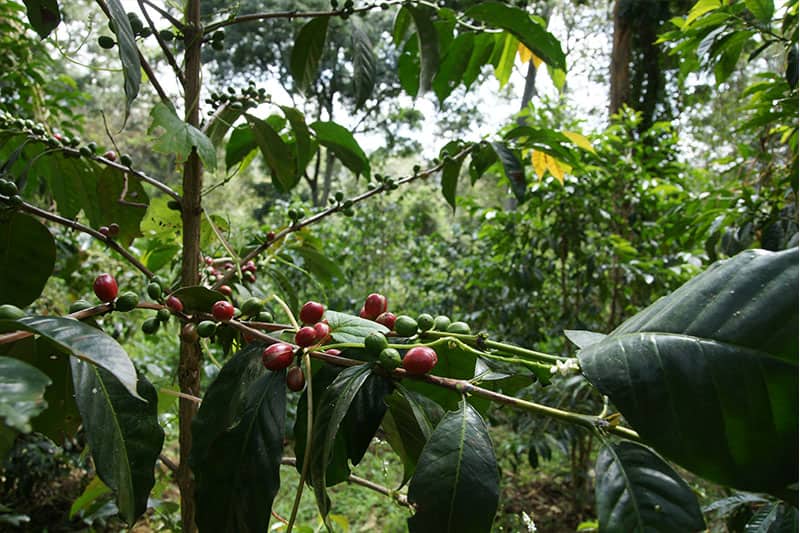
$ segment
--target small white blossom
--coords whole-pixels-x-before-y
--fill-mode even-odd
[[[551,366],[550,371],[552,375],[558,373],[563,376],[567,376],[571,374],[576,373],[580,370],[580,367],[577,358],[571,358],[563,361],[561,360],[557,361],[555,365]]]

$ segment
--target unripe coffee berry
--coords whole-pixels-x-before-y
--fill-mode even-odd
[[[165,303],[168,308],[174,312],[179,313],[183,311],[184,307],[182,301],[174,295],[171,295],[166,298]]]
[[[162,295],[162,290],[161,286],[158,282],[152,281],[154,282],[149,283],[147,287],[147,293],[149,297],[155,300],[159,300]]]
[[[418,326],[416,320],[406,315],[401,315],[396,318],[394,329],[399,336],[408,337],[416,335]]]
[[[166,308],[162,308],[157,311],[156,318],[161,322],[168,322],[171,315],[170,310]]]
[[[302,347],[308,347],[314,345],[317,341],[317,332],[314,327],[309,326],[305,326],[298,330],[295,336],[295,343]]]
[[[451,323],[446,330],[448,333],[463,334],[467,334],[467,335],[471,333],[471,329],[467,323],[460,321]]]
[[[96,278],[93,284],[93,289],[97,297],[103,302],[109,302],[114,300],[118,294],[118,287],[114,277],[107,273],[103,273]]]
[[[423,313],[418,316],[417,320],[418,326],[420,331],[427,331],[431,329],[434,325],[434,319],[431,315],[426,313]]]
[[[277,343],[266,347],[262,353],[262,363],[267,370],[278,371],[288,367],[292,362],[294,355],[294,348],[292,345],[285,343]]]
[[[313,327],[316,333],[317,341],[323,344],[330,336],[330,326],[325,322],[317,322]]]
[[[234,313],[234,309],[233,305],[229,302],[224,300],[220,300],[213,304],[212,309],[212,314],[215,320],[219,321],[224,322],[230,321],[233,317]]]
[[[322,318],[326,308],[320,303],[312,301],[307,301],[302,307],[299,314],[299,317],[302,323],[310,325],[319,322]]]
[[[376,355],[381,353],[388,345],[388,341],[382,333],[378,332],[373,332],[368,335],[364,340],[365,349],[371,354]]]
[[[118,311],[125,312],[133,310],[137,305],[139,301],[139,298],[137,294],[129,291],[124,293],[120,295],[115,304],[115,309]]]
[[[213,336],[216,331],[216,323],[212,321],[201,321],[197,327],[197,331],[200,337],[207,338]]]
[[[377,293],[368,294],[364,304],[364,311],[367,318],[374,319],[383,313],[387,311],[388,303],[386,297]]]
[[[409,374],[416,375],[422,375],[428,373],[435,366],[438,361],[438,357],[436,353],[432,348],[425,346],[419,346],[411,349],[406,353],[402,360],[402,366]]]
[[[286,377],[286,381],[288,389],[294,392],[298,392],[302,390],[305,386],[305,379],[304,374],[301,368],[297,367],[292,367],[288,372]]]
[[[254,316],[258,315],[263,307],[263,305],[259,299],[254,297],[250,297],[241,305],[242,314],[246,316]]]
[[[393,313],[389,312],[384,312],[378,316],[375,320],[376,322],[385,326],[390,330],[394,330],[395,323],[397,318]]]
[[[141,328],[143,333],[148,334],[153,334],[157,332],[159,328],[160,324],[157,318],[152,317],[145,320],[142,324]]]
[[[392,348],[385,348],[380,352],[379,357],[379,361],[382,367],[390,371],[401,366],[402,362],[402,358],[397,350]]]
[[[449,318],[443,315],[438,315],[434,320],[434,329],[438,331],[446,331],[451,322]]]

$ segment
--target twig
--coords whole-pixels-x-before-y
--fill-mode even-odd
[[[385,184],[381,184],[347,201],[332,206],[318,213],[291,225],[278,232],[272,239],[265,241],[241,259],[242,263],[255,258],[266,250],[273,244],[289,234],[300,230],[344,209],[345,204],[351,206],[359,203],[379,193],[394,189],[394,186],[390,188]],[[428,177],[442,169],[445,163],[444,160],[431,168],[413,175],[397,180],[394,185],[398,187],[417,180]],[[212,287],[217,288],[232,278],[234,271],[230,270],[224,274]],[[472,150],[471,145],[451,157],[457,159],[468,154]]]
[[[159,455],[159,459],[167,468],[173,474],[177,473],[178,469],[178,465],[170,459],[163,453]]]
[[[179,398],[185,399],[193,402],[199,405],[202,401],[202,399],[198,397],[178,391],[176,391],[162,387],[159,392]]]
[[[144,0],[138,0],[139,7],[143,14],[164,55],[182,86],[185,86],[185,79],[182,72],[166,42],[164,41],[156,27],[144,5]]]
[[[380,8],[382,4],[389,6],[403,3],[403,0],[388,0],[380,4],[376,3],[356,8],[324,11],[317,11],[299,12],[295,10],[291,11],[262,13],[257,13],[242,15],[208,25],[205,29],[205,33],[211,33],[224,27],[241,23],[272,19],[299,19],[321,17],[349,16],[358,13],[366,12]]]
[[[73,220],[62,217],[39,208],[23,201],[19,208],[21,210],[45,219],[85,233],[104,243],[119,254],[147,277],[151,278],[155,275],[128,251],[112,238],[105,235],[87,226],[81,224]],[[0,194],[0,199],[7,201],[8,197],[4,196]]]
[[[171,15],[165,10],[156,4],[155,4],[149,0],[144,0],[145,3],[160,14],[160,15],[166,19],[174,26],[183,32],[185,28],[184,24],[177,19]]]

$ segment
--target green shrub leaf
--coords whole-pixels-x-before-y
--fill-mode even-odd
[[[122,64],[124,77],[124,91],[126,96],[125,121],[127,121],[131,105],[138,95],[141,82],[141,64],[133,30],[124,7],[120,0],[108,0],[108,6],[115,29],[115,34],[118,45],[120,59]]]
[[[290,71],[299,89],[305,91],[316,79],[319,63],[323,54],[325,42],[329,21],[329,17],[318,17],[312,19],[302,27],[297,36],[291,52],[290,63]]]
[[[24,433],[32,431],[30,420],[45,409],[47,405],[44,396],[46,387],[51,384],[51,380],[43,373],[32,365],[15,358],[0,356],[0,417],[5,425]]]
[[[28,215],[17,212],[6,219],[0,220],[0,304],[11,304],[20,307],[26,307],[39,297],[54,269],[56,254],[55,242],[49,230],[39,221]]]
[[[205,167],[214,170],[217,164],[215,148],[211,140],[201,131],[180,119],[174,109],[162,103],[157,103],[151,112],[153,121],[147,133],[152,133],[155,128],[162,127],[164,131],[153,144],[153,149],[166,154],[175,154],[179,163],[187,160],[192,150],[196,150]]]

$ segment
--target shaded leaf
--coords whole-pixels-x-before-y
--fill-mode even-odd
[[[489,167],[497,161],[497,154],[491,145],[487,143],[481,143],[477,148],[472,150],[471,155],[469,168],[472,185],[486,172]]]
[[[178,162],[182,163],[187,160],[193,148],[196,150],[205,167],[214,170],[217,164],[215,148],[210,139],[201,131],[180,119],[174,109],[163,103],[157,103],[151,112],[152,123],[148,130],[151,135],[156,128],[160,127],[164,129],[164,133],[157,137],[152,146],[154,150],[168,154],[175,154]]]
[[[458,409],[447,413],[437,426],[424,448],[409,486],[408,500],[417,506],[414,516],[407,520],[410,533],[434,531],[445,533],[465,533],[489,531],[496,513],[499,496],[499,475],[495,455],[486,425],[477,411],[463,399]]]
[[[208,138],[215,147],[220,146],[227,132],[232,128],[235,121],[243,115],[244,111],[241,107],[237,108],[233,108],[230,104],[226,103],[216,111],[209,121],[205,125],[202,131]]]
[[[745,526],[744,533],[797,533],[798,529],[798,514],[797,509],[780,502],[771,502],[757,510]]]
[[[429,7],[406,5],[405,8],[410,12],[417,30],[416,34],[418,41],[420,71],[419,76],[419,90],[424,93],[430,89],[432,80],[439,67],[440,58],[438,33],[433,23],[436,17],[436,11]]]
[[[148,496],[155,482],[154,473],[155,463],[162,449],[164,434],[157,420],[157,395],[153,386],[142,376],[138,377],[138,395],[146,401],[132,397],[114,376],[101,368],[73,358],[71,362],[76,400],[82,419],[98,476],[115,492],[117,504],[121,515],[128,525],[132,525],[147,509]]]
[[[373,49],[373,45],[369,37],[358,18],[352,18],[351,37],[351,51],[353,67],[353,81],[356,104],[356,108],[360,109],[371,95],[376,79],[377,65],[377,58]]]
[[[469,17],[491,26],[505,30],[515,37],[539,58],[549,65],[566,70],[565,55],[558,40],[549,32],[539,24],[533,20],[527,12],[521,9],[497,2],[483,2],[468,9],[465,14]]]
[[[601,341],[607,337],[608,335],[596,332],[581,330],[564,330],[565,335],[573,344],[582,349]]]
[[[69,517],[71,520],[84,510],[88,510],[95,501],[105,495],[112,491],[98,476],[94,476],[79,497],[74,500],[70,508]]]
[[[502,143],[498,142],[492,142],[491,145],[502,164],[512,190],[519,203],[524,203],[527,188],[523,166],[515,152]]]
[[[705,523],[695,495],[686,482],[662,459],[647,448],[633,442],[625,441],[615,445],[608,445],[602,448],[597,458],[595,494],[600,531],[612,533],[643,533],[647,531],[680,531],[691,532],[705,529]]]
[[[605,339],[582,350],[578,354],[584,375],[604,394],[608,395],[645,441],[668,458],[710,480],[745,490],[773,492],[795,481],[798,462],[797,438],[798,350],[797,330],[798,304],[796,297],[798,282],[797,248],[778,253],[751,250],[716,264],[668,296],[661,299],[622,324]]]
[[[341,428],[344,432],[348,458],[353,465],[358,465],[364,456],[376,433],[387,410],[385,399],[391,393],[394,387],[394,381],[387,376],[371,373],[357,393],[351,404],[343,421]]]
[[[246,117],[252,129],[255,140],[271,172],[274,184],[281,192],[289,192],[299,181],[300,176],[297,171],[295,157],[292,149],[281,137],[275,129],[267,122],[248,114]]]
[[[170,294],[180,299],[184,306],[185,312],[195,311],[210,312],[214,303],[221,300],[226,300],[226,297],[220,292],[201,286],[191,286],[189,287],[182,287]]]
[[[471,86],[480,74],[482,67],[490,61],[495,44],[495,38],[492,34],[480,33],[475,36],[471,53],[462,77],[462,81],[467,89]]]
[[[432,87],[436,95],[440,102],[444,101],[458,85],[461,81],[467,68],[473,49],[475,37],[473,33],[464,33],[457,36],[448,48],[446,53],[432,83]]]
[[[258,148],[252,128],[246,124],[235,127],[225,147],[225,162],[227,170],[243,161],[250,154]]]
[[[310,130],[302,113],[294,108],[286,106],[280,106],[291,126],[295,141],[294,145],[296,150],[297,170],[299,174],[303,173],[313,154]]]
[[[322,122],[318,121],[309,126],[315,131],[317,141],[322,145],[331,150],[338,159],[349,169],[357,175],[370,176],[370,165],[369,160],[363,150],[350,132],[342,126],[334,122]]]
[[[51,384],[51,380],[43,373],[33,366],[16,358],[0,356],[0,417],[5,425],[23,433],[31,432],[31,419],[36,416],[46,408],[47,404],[44,397],[46,387]]]
[[[45,337],[55,346],[69,354],[98,366],[113,374],[137,401],[143,401],[137,392],[137,377],[133,364],[124,349],[115,339],[98,329],[82,322],[69,318],[45,316],[27,316],[15,321],[7,320],[0,320],[0,331],[25,330]]]
[[[27,10],[27,14],[30,24],[41,38],[44,39],[61,23],[61,16],[57,0],[23,0]]]
[[[124,90],[126,97],[125,115],[124,122],[127,121],[131,105],[138,95],[141,81],[141,65],[137,46],[135,41],[135,37],[126,12],[120,0],[108,0],[107,3],[112,21],[114,25],[118,48],[124,76]]]
[[[302,90],[307,89],[316,79],[319,63],[324,51],[325,41],[330,17],[318,17],[312,19],[302,27],[297,36],[290,57],[290,71],[298,87]]]
[[[456,345],[449,345],[444,343],[436,346],[438,361],[431,374],[448,378],[469,380],[474,378],[477,358],[473,352],[463,350]],[[407,389],[417,392],[436,402],[443,407],[450,410],[458,408],[461,396],[458,392],[418,380],[406,380],[402,383]],[[488,400],[472,396],[469,401],[482,411],[488,406]]]
[[[458,180],[463,162],[467,154],[464,153],[457,157],[446,157],[442,169],[442,182],[441,186],[443,195],[447,202],[452,207],[454,212],[456,208],[456,196]]]
[[[56,250],[54,238],[43,224],[31,216],[16,211],[10,217],[0,220],[0,303],[26,307],[40,296],[55,266]]]

